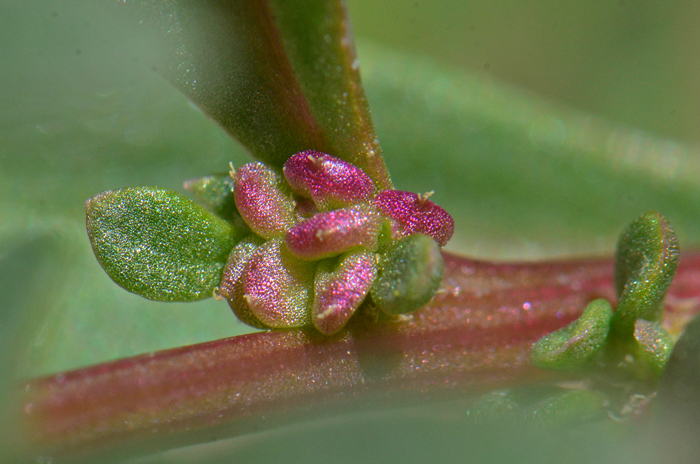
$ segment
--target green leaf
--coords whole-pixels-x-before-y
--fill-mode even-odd
[[[229,252],[242,234],[225,221],[200,207],[190,200],[171,190],[154,187],[143,187],[104,192],[85,202],[88,232],[93,249],[98,260],[110,277],[123,288],[152,300],[167,301],[194,301],[210,297],[219,283]]]
[[[670,224],[665,217],[656,212],[648,212],[643,214],[629,225],[622,233],[618,242],[615,257],[615,286],[619,300],[612,322],[614,332],[623,338],[634,333],[634,324],[637,319],[656,321],[660,319],[663,311],[663,300],[677,269],[680,251],[678,241]]]
[[[672,338],[664,328],[660,322],[650,322],[643,319],[640,319],[635,322],[634,333],[634,337],[638,344],[637,355],[652,371],[657,376],[661,374],[670,356],[674,346]]]
[[[251,0],[231,2],[203,1],[193,3],[175,0],[154,6],[151,2],[133,2],[137,16],[161,29],[170,49],[165,76],[228,132],[246,146],[256,158],[279,168],[289,156],[306,149],[315,149],[344,159],[362,168],[382,188],[391,187],[391,181],[383,161],[359,75],[359,68],[344,2],[337,0]]]
[[[200,203],[218,215],[226,219],[230,216],[237,212],[233,193],[234,191],[234,185],[233,178],[227,173],[218,173],[189,180],[183,183],[184,188],[191,192]]]
[[[435,294],[442,280],[444,265],[439,246],[431,237],[420,234],[413,234],[395,242],[379,251],[379,256],[377,277],[370,292],[374,302],[385,312],[389,314],[402,314],[414,311],[429,302]]]
[[[191,192],[202,205],[209,209],[220,217],[232,223],[234,227],[239,230],[249,229],[238,211],[235,203],[234,194],[234,183],[233,179],[229,173],[218,173],[197,178],[184,182],[184,188]]]
[[[603,298],[590,302],[580,317],[565,327],[544,336],[533,345],[530,354],[530,359],[533,365],[546,369],[571,369],[583,365],[591,360],[605,344],[609,331],[612,314],[612,308],[609,302]]]

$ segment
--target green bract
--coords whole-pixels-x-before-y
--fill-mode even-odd
[[[430,237],[420,234],[415,234],[398,241],[380,251],[380,258],[378,266],[378,276],[371,290],[371,294],[374,301],[384,312],[391,314],[402,314],[412,312],[427,303],[433,296],[439,287],[443,274],[443,261],[438,244]]]
[[[184,187],[193,194],[198,201],[213,212],[225,219],[229,219],[237,214],[233,193],[234,189],[234,183],[232,178],[229,173],[218,173],[189,180],[184,183]]]
[[[659,322],[652,322],[640,319],[635,322],[634,337],[638,344],[637,356],[657,375],[661,374],[671,354],[674,345],[671,337]]]
[[[104,192],[86,201],[87,223],[88,234],[97,259],[111,278],[122,287],[149,299],[164,301],[194,301],[210,297],[219,284],[226,260],[235,243],[242,238],[242,233],[229,223],[172,190],[154,187],[138,187]]]
[[[678,241],[668,221],[658,212],[646,212],[636,219],[624,230],[618,241],[615,259],[615,287],[619,300],[616,310],[612,314],[609,302],[601,299],[592,302],[578,319],[566,327],[544,336],[533,345],[530,355],[531,362],[538,367],[554,369],[568,369],[576,366],[591,358],[593,354],[604,349],[611,355],[610,360],[618,360],[626,354],[632,354],[634,359],[644,366],[640,372],[650,370],[655,376],[661,373],[670,355],[673,345],[671,338],[658,321],[662,318],[664,297],[673,279],[678,265],[679,255]]]
[[[637,319],[655,321],[660,319],[663,311],[663,299],[675,275],[680,253],[677,239],[669,222],[658,212],[648,212],[641,215],[626,228],[618,241],[615,258],[615,285],[619,300],[613,320],[613,329],[622,337],[630,336],[634,330],[634,324]]]
[[[604,344],[609,331],[612,314],[611,304],[605,299],[598,299],[588,304],[582,315],[576,320],[567,326],[544,336],[533,345],[530,356],[531,362],[538,367],[552,369],[569,369],[585,363],[591,359],[601,348]]]

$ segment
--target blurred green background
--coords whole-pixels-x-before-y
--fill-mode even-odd
[[[657,134],[691,142],[700,142],[700,91],[700,29],[696,26],[700,15],[700,3],[689,1],[617,0],[567,1],[543,0],[447,1],[348,0],[356,35],[397,49],[428,56],[440,63],[505,80],[549,99]]]
[[[658,209],[674,221],[683,245],[700,243],[700,160],[696,146],[700,138],[700,39],[700,4],[693,2],[613,1],[445,1],[349,0],[365,83],[379,137],[398,188],[420,191],[436,190],[435,199],[454,214],[458,229],[450,249],[483,258],[530,259],[609,254],[622,227],[645,209]],[[119,14],[119,2],[91,2],[84,0],[0,1],[0,323],[0,389],[6,391],[17,377],[43,374],[134,354],[248,332],[250,328],[235,320],[225,303],[211,300],[194,304],[153,303],[128,293],[110,282],[93,257],[84,230],[83,201],[101,191],[127,186],[154,185],[179,189],[184,180],[248,161],[243,151],[154,71],[160,51],[146,31]]]

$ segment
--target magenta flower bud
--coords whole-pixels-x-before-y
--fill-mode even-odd
[[[245,267],[243,274],[243,298],[256,318],[266,326],[273,328],[288,328],[308,325],[311,321],[310,312],[313,296],[314,276],[316,263],[294,259],[282,245],[282,239],[272,239],[255,249]]]
[[[370,200],[375,191],[374,184],[364,171],[356,166],[341,159],[313,150],[308,150],[296,154],[289,158],[283,168],[284,175],[293,191],[303,197],[311,198],[320,210],[331,210]]]
[[[377,194],[374,203],[378,210],[386,217],[393,220],[400,235],[404,236],[418,233],[430,236],[441,246],[445,246],[454,233],[454,220],[448,212],[428,199],[428,195],[420,195],[410,192],[394,190],[384,190]]]
[[[243,297],[244,293],[243,288],[243,273],[248,262],[254,251],[264,242],[261,238],[251,234],[236,245],[230,253],[218,290],[219,295],[227,299],[230,307],[235,315],[242,321],[247,324],[257,328],[267,328],[267,326],[261,323],[251,311],[246,301]]]
[[[316,272],[315,287],[315,296],[312,308],[312,321],[315,327],[322,333],[328,335],[335,333],[342,329],[367,295],[376,277],[376,254],[363,250],[345,254],[337,260],[325,260],[320,263]]]
[[[261,163],[249,163],[238,169],[233,175],[235,184],[234,189],[234,197],[237,208],[247,225],[257,234],[267,239],[283,236],[286,230],[295,222],[295,206],[290,193],[285,191],[284,182],[281,176],[271,169]]]
[[[319,213],[310,218],[303,220],[289,230],[286,236],[286,245],[290,252],[296,257],[307,260],[315,260],[338,255],[355,247],[360,246],[372,251],[376,250],[378,246],[378,237],[381,226],[381,216],[373,209],[366,206],[348,208]]]

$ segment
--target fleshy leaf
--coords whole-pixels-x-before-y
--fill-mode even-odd
[[[445,246],[454,233],[454,221],[449,213],[428,199],[428,195],[420,195],[415,193],[395,190],[385,190],[378,193],[374,204],[386,217],[393,220],[400,236],[417,233],[431,236],[440,246]]]
[[[248,227],[239,213],[235,204],[234,193],[234,182],[229,173],[218,173],[189,180],[183,183],[183,187],[192,193],[198,202],[219,216],[233,224],[235,228],[243,230]]]
[[[651,369],[657,375],[661,374],[671,354],[673,347],[673,342],[672,338],[664,328],[660,322],[652,322],[642,319],[635,321],[634,337],[638,344],[637,354]]]
[[[368,293],[376,275],[376,259],[374,253],[362,250],[341,256],[336,260],[331,259],[322,261],[318,266],[315,279],[314,298],[312,309],[312,320],[315,327],[321,332],[328,335],[335,333],[344,326],[365,298]]]
[[[612,314],[612,308],[609,302],[603,298],[590,302],[579,318],[567,326],[546,335],[533,344],[530,354],[530,359],[533,365],[546,369],[570,369],[587,363],[604,345],[609,331]]]
[[[239,168],[234,175],[235,186],[234,191],[235,202],[239,212],[248,226],[256,233],[262,237],[269,238],[282,236],[295,221],[295,205],[281,176],[277,173],[262,163],[249,163]]]
[[[317,207],[322,210],[335,209],[370,200],[375,191],[372,180],[359,168],[341,159],[317,151],[307,150],[291,157],[285,164],[283,169],[284,175],[293,190],[299,195],[312,199]]]
[[[300,222],[289,230],[285,240],[287,247],[292,254],[302,259],[314,260],[338,255],[355,247],[360,246],[373,251],[378,248],[378,237],[381,227],[381,219],[378,213],[371,208],[364,206],[348,208],[318,213],[311,217]]]
[[[219,283],[229,251],[244,233],[235,229],[232,225],[183,196],[171,190],[154,187],[140,187],[104,192],[86,201],[87,223],[88,234],[96,257],[109,276],[118,284],[128,290],[150,299],[162,301],[193,301],[210,297]]]
[[[252,312],[249,306],[243,297],[244,293],[243,286],[243,273],[248,262],[253,253],[258,247],[264,243],[264,240],[252,234],[239,242],[230,253],[219,287],[218,294],[227,299],[230,307],[235,315],[243,322],[257,328],[267,328]]]
[[[186,190],[190,191],[201,204],[211,210],[218,215],[225,218],[236,210],[234,198],[234,183],[229,173],[218,173],[189,180],[184,182],[183,186]]]
[[[414,234],[399,240],[380,251],[380,257],[378,265],[378,274],[370,293],[374,301],[383,311],[389,314],[402,314],[414,311],[430,301],[439,287],[442,279],[444,266],[443,259],[437,244],[431,237],[420,234]]]
[[[170,50],[170,60],[165,76],[228,132],[243,143],[256,158],[279,168],[293,154],[309,148],[333,154],[360,167],[383,188],[392,188],[374,130],[359,75],[359,67],[344,2],[337,0],[267,0],[224,2],[211,0],[192,2],[177,1],[156,3],[146,2],[135,11],[140,20],[153,23],[162,31]]]
[[[260,322],[271,328],[287,328],[307,325],[311,322],[309,314],[313,296],[313,282],[316,263],[297,260],[288,253],[280,239],[274,239],[268,241],[253,252],[244,270],[243,283],[244,299],[248,304],[252,312]]]
[[[635,220],[623,231],[618,242],[615,257],[615,286],[619,301],[612,322],[615,333],[623,337],[633,334],[635,321],[640,318],[650,321],[657,321],[662,315],[664,296],[675,275],[680,253],[677,238],[667,219],[657,212],[646,212]]]

